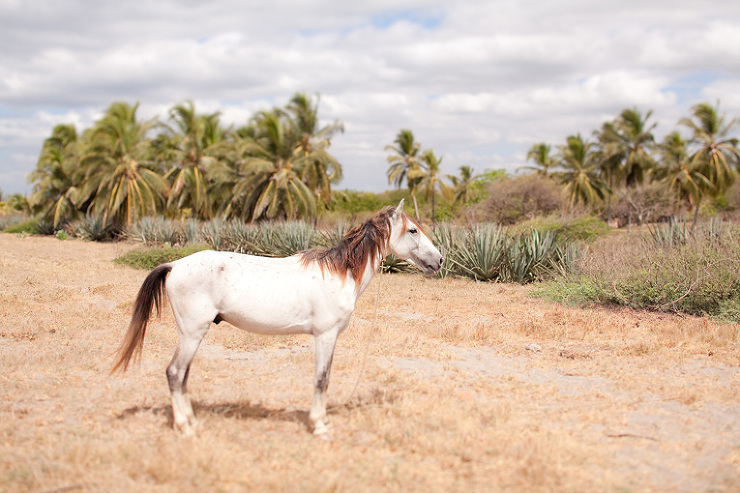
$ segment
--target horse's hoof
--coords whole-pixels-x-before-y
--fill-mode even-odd
[[[313,434],[316,438],[326,442],[330,442],[334,440],[332,436],[327,429],[324,432],[318,433],[315,430]]]
[[[194,437],[196,434],[194,428],[188,423],[180,425],[175,425],[175,431],[183,437]]]
[[[329,429],[323,421],[318,421],[315,425],[313,432],[313,435],[319,438],[329,441],[331,440],[331,436],[329,432]]]

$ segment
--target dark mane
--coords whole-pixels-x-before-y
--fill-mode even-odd
[[[355,282],[359,283],[369,260],[377,257],[386,248],[390,235],[390,218],[395,211],[395,207],[386,207],[362,224],[356,226],[346,233],[342,239],[336,246],[325,248],[319,248],[301,252],[301,262],[305,266],[312,262],[316,262],[322,271],[326,270],[336,274],[344,274],[350,272]]]

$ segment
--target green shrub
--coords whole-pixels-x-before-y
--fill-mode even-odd
[[[541,277],[546,270],[555,247],[555,234],[549,231],[542,233],[534,228],[530,233],[515,237],[507,251],[508,262],[506,264],[507,270],[501,280],[509,282],[516,282],[522,284],[534,281]]]
[[[212,249],[205,245],[191,245],[183,247],[164,246],[136,249],[128,252],[115,260],[116,263],[139,269],[143,269],[150,270],[163,263],[170,262],[187,256],[202,250],[207,250]]]
[[[181,245],[196,244],[201,242],[201,227],[199,221],[191,218],[183,221],[180,225],[180,235],[179,242]]]
[[[464,275],[454,260],[451,260],[458,250],[458,245],[462,244],[464,232],[462,228],[454,227],[450,223],[442,222],[437,225],[432,231],[432,235],[435,245],[446,260],[445,261],[440,271],[437,275],[443,278],[452,275]]]
[[[405,261],[392,254],[386,257],[383,262],[381,266],[381,271],[385,273],[392,273],[411,272],[415,269],[412,265]]]
[[[8,233],[23,234],[40,234],[40,227],[41,219],[38,217],[34,217],[32,218],[18,222],[9,226],[4,229],[4,232]]]
[[[9,228],[27,220],[28,218],[25,214],[15,213],[8,214],[4,214],[0,215],[0,231],[4,231]]]
[[[634,308],[683,313],[700,316],[707,315],[740,321],[740,243],[737,235],[730,230],[720,232],[717,225],[707,225],[694,233],[684,232],[683,227],[667,225],[650,230],[650,234],[640,238],[634,235],[617,245],[608,243],[597,246],[582,264],[580,270],[550,283],[538,291],[539,295],[559,301],[588,304],[592,303],[615,304]]]
[[[439,276],[458,275],[482,281],[529,283],[569,272],[579,255],[580,250],[575,242],[558,243],[554,232],[531,229],[523,233],[512,232],[493,224],[481,224],[468,229],[441,223],[434,231],[435,243],[446,260]]]
[[[570,242],[579,241],[591,242],[610,233],[612,231],[606,223],[597,217],[590,215],[583,215],[569,218],[564,218],[552,216],[539,217],[519,224],[514,227],[513,231],[522,233],[534,229],[543,232],[551,232],[555,234],[558,242],[562,244]]]
[[[336,212],[340,212],[346,215],[350,216],[365,212],[374,212],[389,204],[383,201],[385,200],[377,194],[368,192],[360,192],[347,190],[345,191],[336,191],[334,194],[331,209]]]

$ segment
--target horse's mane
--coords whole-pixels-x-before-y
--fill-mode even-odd
[[[344,274],[350,272],[355,282],[359,283],[363,276],[368,261],[378,256],[386,249],[390,234],[391,217],[395,211],[395,207],[386,207],[365,222],[354,227],[346,233],[340,242],[333,247],[319,248],[304,251],[300,253],[302,265],[306,266],[312,262],[317,263],[322,271],[326,270],[335,274]]]

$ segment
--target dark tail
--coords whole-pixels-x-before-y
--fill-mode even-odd
[[[116,362],[111,371],[112,374],[119,370],[125,372],[132,358],[139,359],[142,353],[143,343],[149,319],[154,304],[158,315],[161,311],[163,298],[165,293],[164,288],[167,275],[173,268],[168,264],[164,264],[155,268],[145,279],[139,291],[135,302],[133,314],[128,330],[122,343],[117,352]]]

